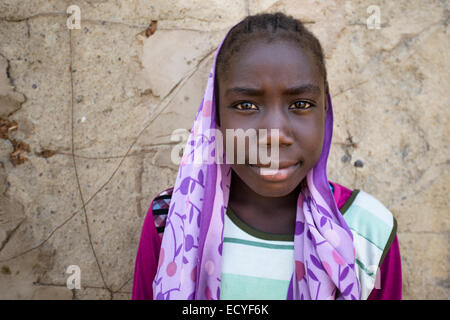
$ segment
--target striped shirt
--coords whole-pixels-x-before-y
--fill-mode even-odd
[[[284,300],[288,290],[290,279],[294,270],[294,235],[275,235],[262,232],[251,227],[237,217],[228,206],[225,217],[223,247],[223,253],[221,287],[221,300],[237,299],[262,300],[266,299],[277,300]]]
[[[173,188],[168,188],[156,196],[151,203],[144,220],[135,263],[135,269],[133,281],[132,299],[153,299],[152,284],[157,270],[161,241],[164,231]],[[389,300],[402,298],[402,285],[401,260],[398,240],[396,234],[393,241],[387,245],[380,262],[380,282],[378,287],[373,288],[367,300]],[[342,214],[349,215],[349,222],[358,220],[351,217],[355,212],[348,212],[353,202],[357,200],[358,190],[351,190],[335,182],[330,182],[330,186],[333,192],[337,206]],[[272,242],[277,245],[293,245],[293,236],[281,236],[282,238],[257,239],[255,242],[263,243]],[[232,293],[229,288],[225,297],[221,292],[220,299],[229,299],[230,295],[234,300],[246,295],[240,292],[245,289],[241,286],[238,293]],[[229,218],[234,214],[228,212],[226,216],[227,221],[225,225],[227,229],[234,224],[236,227],[239,223]],[[225,279],[222,284],[227,292],[226,286],[232,287],[231,281]],[[248,233],[244,228],[244,233],[257,238],[261,235],[257,229],[255,234]],[[280,280],[288,271],[279,272],[275,280]],[[278,293],[279,299],[284,299],[282,293]],[[227,262],[222,260],[223,264],[229,264],[230,258]],[[234,242],[224,242],[224,246]],[[246,298],[251,296],[255,293],[250,293]],[[261,269],[261,264],[256,267]],[[284,253],[290,250],[284,249]],[[286,261],[285,266],[290,264]],[[287,288],[285,283],[286,292],[287,296]],[[281,291],[279,286],[277,290]]]
[[[294,235],[279,235],[262,232],[253,228],[238,218],[229,206],[225,216],[224,226],[223,253],[221,288],[221,300],[241,299],[260,300],[285,300],[287,294],[290,281],[294,268]],[[330,189],[334,192],[333,187],[330,183]]]

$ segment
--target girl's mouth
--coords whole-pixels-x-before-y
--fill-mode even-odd
[[[280,164],[280,168],[276,169],[272,169],[266,165],[265,167],[256,165],[248,164],[251,169],[263,179],[267,181],[277,182],[285,180],[291,176],[301,165],[301,161],[290,165],[286,165]]]

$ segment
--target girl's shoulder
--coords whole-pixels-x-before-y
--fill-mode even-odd
[[[378,271],[387,255],[395,239],[397,231],[397,222],[391,211],[379,200],[371,194],[359,189],[354,189],[345,204],[341,209],[343,217],[352,233],[356,256],[356,266],[359,278],[362,284],[362,295],[363,299],[367,299],[376,285]]]
[[[389,248],[393,241],[397,232],[397,221],[393,213],[378,199],[373,195],[361,189],[355,189],[351,190],[341,185],[335,184],[339,188],[335,188],[335,192],[347,194],[341,200],[345,200],[342,206],[339,206],[344,219],[359,243],[367,243],[377,248],[382,251],[381,262],[386,252]]]
[[[361,189],[353,189],[340,210],[350,228],[354,227],[355,231],[372,233],[376,231],[383,233],[385,236],[396,232],[397,222],[392,212],[378,199],[373,195]]]
[[[163,234],[169,209],[171,199],[173,191],[173,187],[166,189],[158,194],[153,200],[151,204],[151,211],[153,216],[153,220],[158,234],[161,238]]]
[[[378,199],[373,195],[361,189],[351,189],[337,183],[330,181],[336,202],[347,223],[351,224],[359,229],[362,228],[378,227],[385,231],[396,229],[396,219],[390,210]]]

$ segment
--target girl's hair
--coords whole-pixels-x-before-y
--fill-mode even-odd
[[[280,12],[274,13],[265,13],[248,16],[230,30],[223,44],[217,57],[216,66],[216,80],[219,73],[221,77],[226,76],[228,64],[233,55],[237,53],[242,46],[255,39],[264,39],[269,42],[280,38],[295,42],[302,48],[310,51],[313,55],[316,61],[318,67],[324,78],[325,93],[328,93],[328,86],[326,69],[322,47],[319,41],[310,31],[306,29],[301,21],[290,16],[288,16]],[[218,81],[215,80],[216,88],[218,90]]]

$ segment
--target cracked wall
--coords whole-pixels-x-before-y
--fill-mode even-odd
[[[308,1],[264,0],[197,1],[137,0],[127,4],[114,1],[32,1],[25,6],[15,0],[1,0],[0,8],[0,299],[130,299],[135,256],[143,220],[152,199],[158,192],[174,184],[177,168],[170,160],[170,152],[174,144],[169,137],[176,128],[190,129],[201,98],[216,48],[229,28],[249,13],[281,11],[302,19],[320,39],[324,47],[335,114],[335,126],[328,171],[329,178],[350,188],[362,189],[374,195],[390,209],[399,221],[398,235],[402,257],[404,299],[449,299],[448,245],[449,225],[449,176],[448,71],[448,5],[446,1]],[[66,8],[77,4],[81,10],[81,29],[68,30]],[[79,265],[81,272],[81,289],[68,289],[66,269],[71,265]],[[380,29],[369,30],[366,24],[369,5],[378,5],[381,13]]]

